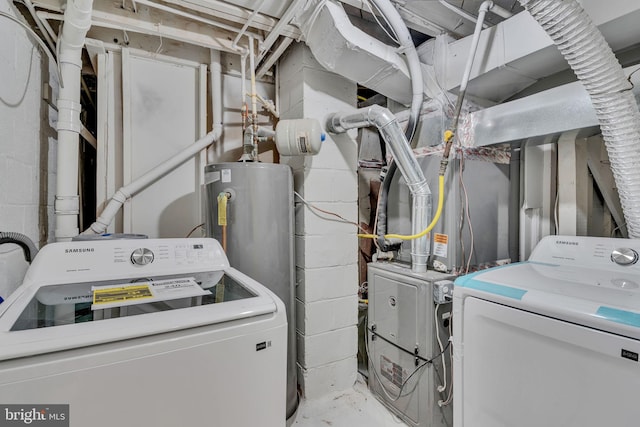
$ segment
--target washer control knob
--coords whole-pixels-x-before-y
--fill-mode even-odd
[[[134,250],[131,254],[130,259],[133,264],[143,266],[151,263],[154,259],[154,253],[150,249],[146,248],[139,248]]]
[[[636,263],[639,258],[638,253],[634,250],[630,248],[617,248],[612,251],[611,256],[611,260],[617,264],[623,266],[632,265]]]

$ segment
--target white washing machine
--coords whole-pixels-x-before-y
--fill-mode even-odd
[[[640,249],[640,240],[555,236],[550,236],[540,242],[527,262],[482,271],[459,278],[454,291],[454,427],[569,427],[635,426],[640,422],[638,392],[640,385],[640,266],[637,262]]]
[[[41,250],[28,271],[23,285],[0,306],[0,405],[11,405],[11,416],[40,411],[44,405],[68,404],[71,427],[206,426],[285,426],[287,324],[284,305],[272,292],[230,266],[218,242],[212,239],[150,239],[93,241],[48,244]]]

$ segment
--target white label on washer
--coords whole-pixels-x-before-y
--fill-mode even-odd
[[[225,169],[221,170],[222,175],[221,176],[221,180],[224,184],[225,183],[231,182],[231,170],[229,169]]]
[[[98,286],[92,286],[93,299],[92,310],[104,309],[116,307],[120,307],[145,303],[171,300],[206,295],[208,292],[202,289],[198,284],[193,277],[180,278],[146,282],[128,283],[116,285]]]

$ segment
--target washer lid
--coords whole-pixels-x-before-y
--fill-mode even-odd
[[[542,240],[532,254],[530,261],[486,270],[461,277],[456,280],[455,296],[463,298],[468,295],[543,314],[556,318],[640,339],[640,268],[637,264],[619,265],[613,259],[612,254],[618,247],[640,252],[640,242],[624,239],[550,236]]]
[[[0,316],[0,361],[4,360],[149,336],[189,329],[219,325],[220,330],[231,330],[231,326],[254,322],[258,316],[263,323],[271,321],[286,322],[283,304],[268,289],[232,267],[221,272],[216,271],[194,274],[192,278],[181,278],[176,280],[193,282],[202,287],[201,292],[194,296],[148,300],[142,299],[133,303],[117,304],[106,303],[103,308],[92,295],[92,283],[84,283],[22,287],[12,298],[12,303]],[[175,288],[165,286],[173,280],[162,277],[145,282],[134,283],[138,287],[148,287],[154,292],[153,285],[159,282],[162,286],[161,292],[173,292]],[[110,289],[117,283],[109,283],[105,289]],[[105,282],[96,284],[101,290]],[[115,288],[128,290],[127,285]],[[125,297],[131,296],[125,291]],[[122,292],[115,297],[123,296]]]

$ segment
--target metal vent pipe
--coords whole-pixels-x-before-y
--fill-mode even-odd
[[[421,168],[395,116],[387,109],[377,105],[369,106],[349,113],[336,113],[328,117],[326,127],[329,132],[336,133],[343,133],[350,129],[372,126],[376,126],[390,150],[399,169],[407,184],[412,196],[412,234],[417,234],[423,231],[428,225],[431,219],[432,195]],[[427,272],[427,260],[429,253],[429,242],[427,235],[420,238],[411,240],[412,272]]]

